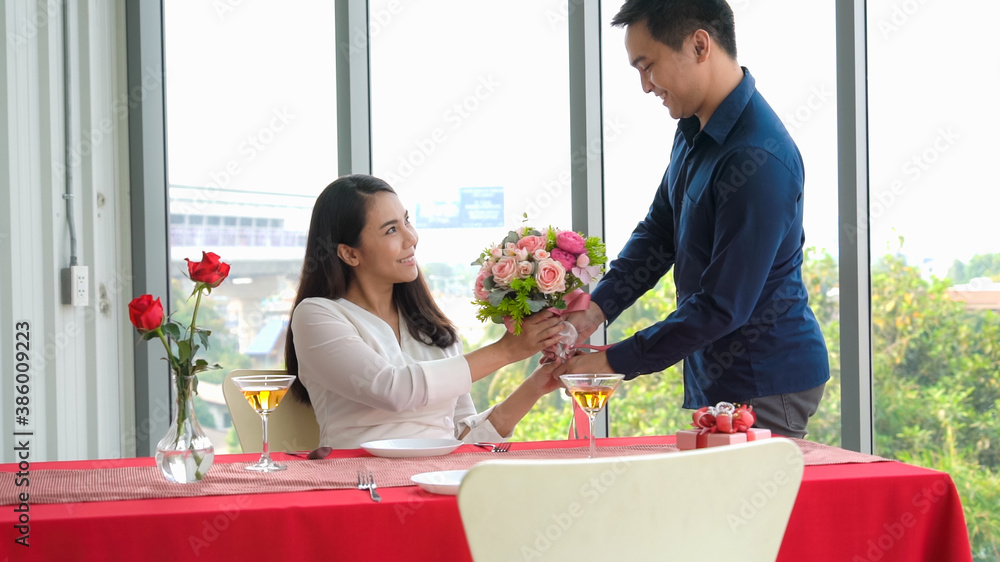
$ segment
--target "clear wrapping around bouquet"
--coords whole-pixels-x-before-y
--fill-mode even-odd
[[[580,233],[548,227],[541,230],[525,226],[509,232],[500,243],[487,246],[473,264],[480,266],[474,285],[475,303],[478,307],[477,316],[480,320],[507,324],[514,333],[519,333],[523,319],[543,309],[552,308],[558,311],[567,309],[566,297],[603,275],[606,260],[604,243],[597,237],[587,237]]]
[[[554,352],[557,358],[563,361],[567,360],[573,353],[576,342],[578,337],[578,333],[574,326],[568,322],[563,321],[560,325],[561,329],[559,334],[560,339],[555,348]]]

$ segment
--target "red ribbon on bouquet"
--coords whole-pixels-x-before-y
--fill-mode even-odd
[[[752,405],[737,405],[727,402],[720,402],[715,406],[707,406],[699,409],[692,414],[693,420],[692,426],[700,430],[700,434],[715,433],[730,433],[745,432],[752,427],[756,420]]]

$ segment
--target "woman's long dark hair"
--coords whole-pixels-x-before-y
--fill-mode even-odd
[[[339,178],[324,189],[315,202],[306,244],[302,271],[293,309],[306,298],[321,297],[332,299],[343,298],[354,279],[353,269],[339,258],[337,250],[340,243],[357,248],[375,194],[382,192],[395,194],[394,190],[383,180],[367,175],[350,175]],[[411,333],[415,338],[441,348],[446,348],[457,342],[457,334],[453,325],[436,304],[419,269],[415,281],[394,284],[393,298]],[[285,365],[289,374],[298,375],[298,364],[290,322],[285,344]],[[307,391],[297,377],[291,388],[292,396],[305,403],[311,403]]]

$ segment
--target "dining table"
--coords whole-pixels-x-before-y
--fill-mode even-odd
[[[204,481],[193,484],[168,484],[151,458],[132,458],[0,464],[0,561],[306,560],[471,562],[456,496],[428,492],[409,481],[413,474],[470,467],[479,462],[499,458],[569,458],[586,456],[586,440],[514,442],[509,452],[498,453],[468,444],[442,456],[403,459],[376,457],[363,450],[334,450],[324,460],[307,460],[300,454],[271,453],[289,469],[264,475],[241,469],[259,454],[218,454]],[[972,558],[961,502],[952,479],[947,473],[799,440],[807,463],[777,559],[783,562],[824,561],[971,562]],[[606,456],[677,451],[674,435],[598,438],[599,452]],[[362,469],[374,472],[381,502],[356,487],[356,472]],[[716,553],[706,544],[706,559],[720,556],[739,560],[739,553]]]

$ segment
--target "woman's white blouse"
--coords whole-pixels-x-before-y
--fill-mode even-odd
[[[478,415],[470,395],[471,377],[469,365],[461,353],[461,341],[445,349],[416,340],[409,331],[404,316],[400,314],[400,342],[387,322],[345,299],[307,298],[295,308],[291,323],[300,380],[308,391],[320,429],[320,445],[336,448],[357,448],[363,442],[381,439],[416,438],[456,438],[468,428],[472,428],[464,438],[466,442],[503,440],[487,419],[493,407]]]

